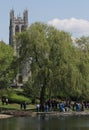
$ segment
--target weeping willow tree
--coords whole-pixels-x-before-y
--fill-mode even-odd
[[[26,87],[24,87],[25,92],[29,97],[38,98],[40,99],[40,103],[44,105],[45,100],[49,98],[55,97],[72,98],[72,97],[77,98],[85,98],[85,97],[89,98],[88,95],[89,91],[88,84],[89,77],[88,68],[89,64],[88,61],[89,57],[88,54],[88,50],[86,51],[82,50],[82,48],[77,46],[74,46],[72,42],[71,36],[68,32],[60,31],[51,26],[49,26],[45,24],[37,22],[37,23],[32,24],[29,28],[29,30],[18,35],[17,35],[16,39],[16,43],[20,43],[20,59],[21,63],[25,61],[29,66],[29,71],[30,75],[26,84]]]

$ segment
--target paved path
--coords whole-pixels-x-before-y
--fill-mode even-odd
[[[7,118],[12,117],[12,115],[0,114],[0,119],[3,118]]]

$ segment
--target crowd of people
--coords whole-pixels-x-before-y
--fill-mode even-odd
[[[81,101],[83,102],[73,101],[71,102],[70,100],[64,101],[59,101],[59,102],[55,100],[48,100],[48,101],[43,104],[44,105],[36,104],[36,108],[37,112],[44,111],[48,112],[49,111],[58,111],[62,112],[69,111],[83,111],[87,108],[89,108],[89,103],[87,102]]]

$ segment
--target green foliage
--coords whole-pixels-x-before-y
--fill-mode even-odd
[[[31,103],[31,100],[30,99],[25,97],[25,96],[18,95],[16,94],[11,94],[13,95],[9,98],[10,102],[15,103],[20,103],[25,101],[27,103]]]
[[[12,47],[11,47],[3,42],[0,42],[0,88],[5,88],[9,86],[10,86],[11,81],[12,81],[15,76],[15,73],[13,72],[15,72],[13,67],[12,66],[14,60],[12,59],[14,59],[13,55],[14,51],[13,51]]]
[[[55,97],[68,98],[73,98],[77,99],[81,98],[85,99],[89,99],[89,68],[89,38],[84,37],[79,39],[76,39],[76,42],[77,46],[73,45],[72,41],[71,36],[68,32],[60,31],[51,26],[41,23],[35,23],[30,26],[30,27],[28,31],[22,33],[16,37],[17,43],[21,44],[20,49],[20,63],[24,62],[28,64],[29,68],[29,72],[30,74],[28,82],[24,85],[24,90],[25,94],[29,97],[35,98],[39,98],[42,104],[45,100],[49,98]]]
[[[24,95],[22,91],[18,89],[19,90],[14,90],[13,88],[9,88],[7,89],[1,89],[0,92],[0,98],[2,98],[4,96],[9,99],[9,102],[12,103],[20,103],[26,101],[27,104],[31,103],[31,102],[30,98],[28,98],[25,96]],[[21,94],[18,93],[22,92],[21,93]]]

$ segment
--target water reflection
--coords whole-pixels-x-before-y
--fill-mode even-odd
[[[76,130],[74,129],[79,130],[89,130],[89,116],[73,116],[75,117],[69,116],[70,117],[66,116],[67,117],[60,116],[56,116],[52,117],[54,116],[45,115],[41,116],[40,115],[36,117],[17,117],[6,119],[0,119],[0,130]]]

